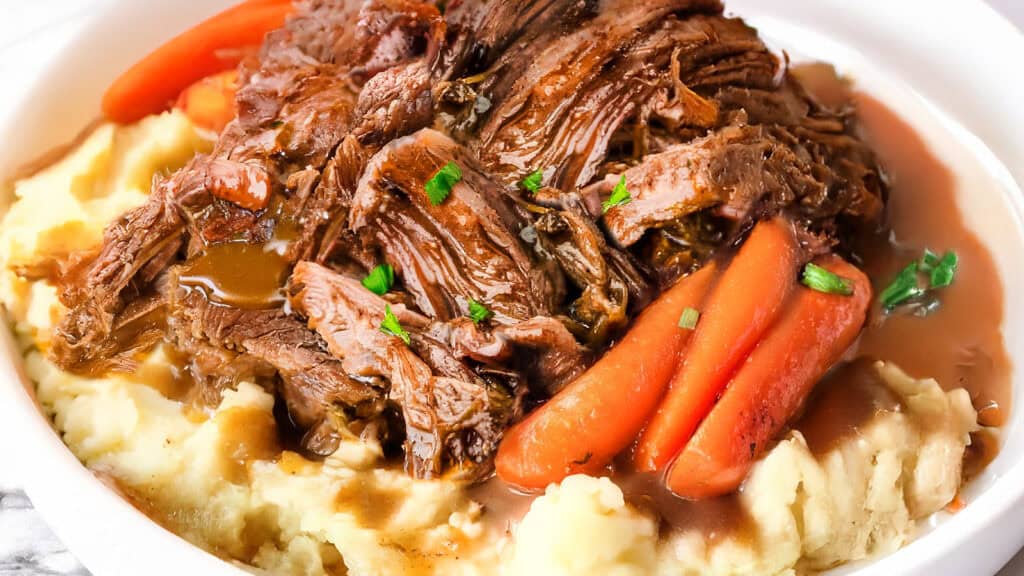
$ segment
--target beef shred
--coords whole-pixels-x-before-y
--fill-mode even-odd
[[[224,129],[213,151],[154,184],[148,201],[108,225],[100,252],[66,267],[60,295],[68,310],[57,329],[50,355],[64,369],[95,374],[131,370],[143,353],[159,345],[176,351],[194,380],[193,401],[217,404],[222,391],[244,380],[261,384],[285,405],[283,429],[299,429],[298,447],[312,457],[329,455],[346,433],[373,437],[390,453],[404,453],[407,472],[421,478],[453,473],[470,480],[484,478],[505,429],[585,370],[658,292],[741,239],[757,220],[783,212],[798,224],[809,251],[845,248],[853,230],[878,223],[885,197],[884,182],[871,150],[860,140],[849,100],[825,100],[809,92],[743,20],[725,17],[718,0],[464,0],[449,2],[443,14],[435,4],[410,0],[309,0],[242,65],[237,118]],[[457,164],[461,176],[440,203],[424,187],[449,162]],[[395,281],[384,294],[370,292],[360,281],[380,264],[389,266]],[[624,181],[632,201],[602,213],[602,203]],[[537,171],[530,187],[520,182]]]

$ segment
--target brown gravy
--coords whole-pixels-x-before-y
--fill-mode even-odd
[[[209,300],[244,308],[263,308],[281,304],[284,299],[281,290],[289,272],[288,262],[278,251],[267,245],[259,245],[242,242],[230,242],[208,246],[204,253],[194,258],[183,266],[180,278],[181,284],[202,290]]]
[[[813,453],[822,453],[857,431],[878,412],[899,408],[899,399],[881,383],[872,363],[877,359],[893,361],[914,378],[934,377],[944,389],[967,388],[983,425],[1000,426],[1011,405],[1010,363],[1002,341],[1003,289],[992,258],[974,234],[966,228],[956,205],[955,180],[950,170],[937,159],[914,129],[878,100],[864,94],[854,95],[864,135],[875,148],[890,177],[888,232],[867,238],[855,253],[879,293],[906,264],[921,257],[924,247],[940,253],[953,249],[960,259],[954,283],[937,294],[941,304],[938,310],[924,317],[903,313],[884,314],[876,304],[859,342],[850,353],[850,361],[833,369],[817,388],[804,413],[794,426],[803,433]],[[627,501],[660,517],[662,531],[696,529],[714,539],[727,535],[757,545],[756,533],[736,495],[702,502],[687,502],[671,495],[656,476],[613,473],[613,478],[622,489]],[[495,478],[472,491],[471,495],[484,505],[488,521],[502,526],[523,517],[533,497],[513,490]],[[971,435],[976,444],[965,455],[965,479],[975,477],[998,453],[998,439],[990,431]]]
[[[201,290],[207,298],[216,302],[249,309],[272,308],[283,305],[285,300],[283,289],[291,269],[291,264],[286,256],[291,242],[299,236],[299,229],[296,223],[281,216],[282,205],[273,202],[260,219],[269,221],[273,236],[261,244],[246,242],[226,242],[207,245],[202,253],[190,259],[182,268],[180,279],[181,285]]]
[[[804,435],[812,454],[824,454],[848,437],[857,435],[862,425],[869,423],[878,413],[899,410],[901,401],[882,381],[871,360],[862,357],[834,369],[817,386],[806,412],[793,426]]]
[[[705,535],[711,542],[728,537],[753,545],[758,544],[756,527],[740,501],[738,494],[732,494],[716,498],[698,501],[691,501],[680,499],[667,490],[660,475],[645,473],[621,473],[612,477],[623,490],[626,501],[641,510],[660,518],[659,531],[664,534],[680,529],[693,530]]]
[[[1003,288],[991,255],[974,234],[965,227],[956,203],[955,180],[951,171],[931,153],[926,144],[912,128],[884,105],[870,96],[858,94],[856,100],[865,136],[878,153],[891,177],[888,217],[895,245],[873,237],[860,252],[864,269],[873,280],[877,292],[883,289],[901,268],[920,255],[926,246],[936,252],[955,251],[960,259],[954,283],[938,293],[941,304],[938,310],[924,318],[898,313],[885,316],[876,307],[857,349],[859,355],[892,361],[915,378],[933,377],[945,389],[964,387],[989,425],[1001,425],[1011,406],[1010,361],[1004,348],[1001,327],[1003,315]]]

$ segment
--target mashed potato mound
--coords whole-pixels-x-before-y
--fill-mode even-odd
[[[508,570],[509,576],[530,576],[541,574],[556,576],[603,574],[610,576],[643,576],[653,573],[656,565],[656,550],[657,532],[654,522],[627,507],[620,489],[608,479],[577,475],[564,479],[561,484],[549,487],[544,495],[536,500],[516,530],[515,547]]]
[[[199,411],[168,398],[155,375],[166,369],[167,359],[159,349],[133,374],[92,379],[62,372],[44,357],[50,333],[63,312],[55,288],[39,270],[72,253],[97,249],[105,225],[120,213],[144,201],[152,178],[179,166],[208,146],[180,113],[166,113],[127,127],[102,126],[64,160],[15,186],[16,200],[0,224],[0,298],[25,348],[27,373],[37,384],[37,395],[67,445],[87,466],[119,487],[126,497],[160,523],[219,556],[279,575],[347,574],[372,576],[410,574],[537,576],[759,574],[791,574],[812,572],[896,549],[909,540],[916,520],[942,509],[959,489],[962,456],[977,417],[964,390],[945,392],[932,380],[912,380],[892,365],[878,364],[877,369],[901,402],[901,410],[884,412],[824,454],[813,455],[799,432],[791,432],[755,466],[739,497],[756,537],[714,536],[693,529],[660,539],[656,520],[626,503],[620,489],[609,480],[576,475],[548,488],[509,535],[483,521],[486,512],[454,482],[414,480],[395,468],[383,467],[380,446],[349,436],[326,461],[314,463],[280,447],[273,413],[274,397],[250,382],[226,393],[216,410]]]

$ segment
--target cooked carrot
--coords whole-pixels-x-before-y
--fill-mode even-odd
[[[677,325],[685,308],[698,308],[716,275],[713,264],[678,282],[644,310],[621,341],[588,370],[526,419],[507,432],[499,448],[495,462],[498,475],[507,482],[525,488],[542,488],[573,473],[597,473],[632,442],[660,399],[677,365],[680,352],[693,332]]]
[[[238,74],[237,70],[229,70],[200,80],[184,90],[179,97],[175,107],[182,110],[189,118],[196,125],[219,133],[236,115],[235,96],[237,89]]]
[[[184,89],[203,78],[236,67],[247,49],[252,50],[261,44],[266,33],[283,25],[286,17],[293,9],[290,1],[278,0],[250,0],[221,12],[170,40],[142,59],[116,79],[103,96],[102,111],[108,119],[121,123],[134,122],[148,115],[168,109]]]
[[[634,464],[639,470],[652,471],[664,469],[684,446],[708,412],[734,371],[776,318],[796,280],[798,247],[789,222],[779,219],[758,223],[710,295],[692,342],[671,383],[668,392],[641,437],[634,455]]]
[[[736,490],[753,463],[771,441],[796,414],[813,387],[854,341],[864,322],[871,297],[871,283],[861,271],[836,256],[819,259],[817,264],[851,281],[853,293],[849,296],[824,293],[801,287],[790,298],[779,321],[771,328],[730,382],[726,390],[672,466],[667,479],[668,488],[681,497],[697,499],[719,496]]]

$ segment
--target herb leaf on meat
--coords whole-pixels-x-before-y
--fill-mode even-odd
[[[469,299],[468,304],[469,316],[475,325],[490,318],[494,315],[492,311],[482,304],[474,299]]]
[[[543,172],[541,169],[537,169],[522,179],[521,182],[522,187],[527,190],[532,194],[536,194],[543,184]]]
[[[394,271],[392,265],[384,264],[376,266],[362,281],[362,285],[372,292],[378,295],[384,295],[390,290],[394,283]]]
[[[386,305],[385,310],[385,315],[380,327],[381,332],[390,336],[396,337],[403,341],[408,346],[411,341],[409,333],[402,327],[398,319],[392,311],[390,305]]]
[[[458,165],[454,162],[450,161],[443,167],[429,180],[425,183],[425,189],[430,203],[434,206],[438,206],[444,202],[449,195],[454,185],[460,181],[462,177],[462,172]]]
[[[613,190],[609,198],[602,202],[602,212],[606,213],[612,208],[624,205],[632,201],[631,195],[626,186],[626,178],[624,173]]]

